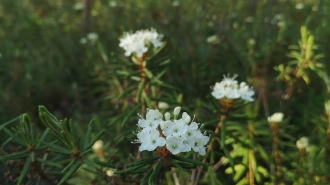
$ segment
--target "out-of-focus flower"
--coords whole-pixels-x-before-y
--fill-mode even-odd
[[[268,118],[268,122],[273,123],[278,123],[282,122],[284,115],[284,114],[280,112],[276,112],[278,113],[275,113],[269,117]]]
[[[220,43],[220,40],[217,35],[214,35],[207,38],[207,43],[208,43],[212,45],[216,45]]]
[[[109,3],[109,6],[112,7],[116,7],[117,6],[117,2],[115,0],[111,0]]]
[[[233,28],[236,29],[239,27],[239,24],[236,22],[235,21],[232,25]]]
[[[283,21],[279,21],[277,24],[278,27],[281,27],[285,25],[285,22]]]
[[[304,8],[304,4],[302,3],[297,3],[295,6],[295,8],[299,10]]]
[[[98,140],[93,144],[92,149],[95,151],[99,150],[103,148],[103,141],[102,140]]]
[[[160,102],[162,101],[158,102],[158,108],[161,109],[166,109],[170,106],[165,102]]]
[[[239,86],[238,83],[235,79],[237,76],[237,75],[232,76],[234,77],[224,76],[224,78],[221,82],[217,82],[213,88],[213,90],[211,94],[217,99],[224,99],[222,98],[229,99],[239,99],[239,98],[250,101],[254,101],[253,100],[252,96],[254,95],[254,90],[249,87],[245,82],[242,82]]]
[[[169,112],[165,113],[165,120],[162,120],[163,116],[157,109],[155,110],[148,109],[146,119],[140,119],[138,125],[141,130],[137,134],[137,140],[135,140],[135,143],[141,143],[139,150],[142,151],[146,150],[151,151],[156,150],[164,158],[168,157],[168,153],[176,155],[182,152],[188,152],[193,150],[201,155],[206,155],[205,146],[209,140],[209,137],[201,133],[200,128],[197,128],[199,124],[193,121],[190,124],[191,118],[185,111],[182,115],[182,118],[176,119],[182,109],[180,107],[176,107],[173,112],[173,120],[170,119],[171,116]]]
[[[298,141],[297,139],[296,146],[299,150],[304,149],[306,149],[306,151],[309,151],[310,147],[309,149],[309,142],[307,137],[301,137]]]
[[[79,44],[86,44],[88,42],[87,38],[83,37],[84,38],[81,38],[79,42],[81,43]]]
[[[251,16],[245,18],[245,22],[250,23],[252,23],[254,20],[255,19]]]
[[[248,39],[248,44],[252,46],[254,46],[256,42],[255,39],[251,38]]]
[[[104,158],[104,157],[103,141],[102,140],[98,140],[93,144],[92,148],[95,153],[102,159]]]
[[[95,42],[98,38],[98,34],[94,32],[91,32],[87,34],[87,39],[91,41],[91,42]]]
[[[281,14],[276,14],[274,18],[277,20],[281,20],[285,17]]]
[[[150,30],[140,30],[134,33],[127,33],[129,32],[124,33],[122,37],[119,39],[120,41],[119,47],[122,47],[125,51],[125,56],[131,56],[131,55],[136,53],[137,57],[141,57],[143,54],[147,52],[149,48],[153,46],[153,47],[157,48],[162,46],[163,42],[161,40],[163,37],[163,35],[158,34],[155,29],[151,28]]]
[[[179,6],[180,2],[178,0],[174,0],[172,3],[172,6],[175,7]]]
[[[113,176],[115,170],[111,169],[110,169],[106,171],[106,175],[110,177]]]
[[[84,3],[82,2],[78,2],[74,4],[73,9],[78,11],[79,10],[83,10],[84,8]]]

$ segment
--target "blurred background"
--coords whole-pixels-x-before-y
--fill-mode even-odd
[[[215,119],[218,115],[211,115],[202,104],[210,99],[211,87],[228,73],[239,75],[238,80],[245,81],[256,89],[255,101],[261,108],[259,117],[266,118],[276,111],[284,111],[287,117],[292,117],[290,124],[295,126],[290,134],[300,136],[313,134],[311,126],[313,115],[324,115],[325,85],[318,75],[310,74],[310,84],[298,85],[289,102],[283,100],[287,86],[283,81],[277,79],[279,72],[273,68],[294,60],[286,55],[291,52],[290,45],[297,45],[301,38],[300,29],[304,24],[313,36],[316,44],[315,53],[325,55],[319,60],[324,66],[325,71],[330,71],[330,1],[318,0],[214,0],[166,0],[160,1],[145,0],[0,0],[0,123],[5,122],[25,112],[29,113],[39,129],[45,128],[38,119],[38,105],[44,105],[60,119],[67,117],[72,118],[75,123],[86,125],[94,117],[99,128],[111,126],[113,118],[131,106],[124,106],[122,100],[112,98],[123,92],[130,82],[115,76],[130,67],[131,59],[124,56],[124,52],[119,46],[119,39],[124,32],[153,28],[159,33],[164,35],[165,47],[158,55],[159,59],[170,56],[171,63],[165,66],[167,72],[161,79],[175,88],[161,94],[174,102],[166,102],[173,106],[182,104],[187,105],[186,110],[191,110],[199,121]],[[154,74],[162,70],[155,68]],[[122,131],[121,127],[117,129],[118,133]]]
[[[36,116],[37,106],[42,104],[62,116],[81,120],[90,119],[93,114],[109,114],[115,107],[108,101],[104,101],[104,97],[112,93],[112,87],[102,73],[110,73],[112,63],[130,59],[124,57],[122,49],[118,47],[120,35],[127,31],[135,31],[141,29],[155,28],[159,33],[165,35],[163,40],[168,43],[163,53],[172,55],[173,59],[164,81],[180,89],[186,100],[191,102],[199,98],[203,98],[210,93],[209,87],[222,79],[223,74],[232,73],[240,74],[239,79],[258,77],[266,78],[272,81],[277,74],[273,67],[279,64],[293,60],[286,56],[289,51],[288,45],[297,44],[300,37],[300,26],[307,25],[309,30],[314,34],[316,43],[320,46],[317,51],[326,55],[322,60],[329,67],[325,61],[329,61],[330,9],[330,2],[321,0],[280,0],[262,1],[254,0],[242,1],[212,0],[195,1],[191,0],[158,2],[151,0],[137,1],[101,0],[87,0],[83,1],[63,0],[52,1],[44,0],[2,0],[0,6],[0,123],[8,120],[24,112]],[[207,38],[216,35],[218,40],[214,44],[207,43]],[[275,89],[274,84],[270,84],[270,89]],[[90,33],[94,34],[98,38],[93,38]],[[275,95],[273,90],[270,95]],[[88,35],[92,37],[89,41]]]

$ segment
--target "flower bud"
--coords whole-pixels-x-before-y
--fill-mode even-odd
[[[189,115],[185,112],[183,112],[182,115],[182,119],[184,120],[186,116],[187,116]]]
[[[171,116],[169,112],[166,112],[164,116],[166,121],[170,120],[170,116]]]
[[[164,130],[166,125],[166,121],[161,121],[160,126],[161,129]]]
[[[182,117],[183,121],[187,124],[189,124],[191,120],[191,117],[186,113],[185,117]],[[184,113],[185,113],[185,112],[184,111]]]
[[[97,151],[103,148],[103,141],[102,140],[98,140],[93,144],[92,149],[95,151]]]
[[[176,107],[174,110],[173,115],[174,113],[174,116],[180,115],[179,114],[181,110],[181,107]]]

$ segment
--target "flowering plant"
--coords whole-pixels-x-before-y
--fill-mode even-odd
[[[181,152],[188,152],[192,150],[199,153],[201,155],[205,155],[205,145],[209,142],[209,137],[201,133],[200,128],[197,127],[200,125],[193,120],[191,122],[191,117],[184,111],[180,119],[176,119],[179,114],[181,109],[182,108],[178,107],[174,109],[173,120],[171,120],[171,116],[168,112],[164,114],[165,120],[163,120],[163,116],[158,110],[148,109],[145,119],[141,117],[138,122],[138,125],[141,129],[137,134],[138,139],[134,142],[141,143],[139,150],[142,151],[146,150],[150,151],[154,151],[158,147],[166,148],[171,154],[178,154]],[[167,151],[165,154],[163,149],[158,151],[157,153],[163,157],[166,158],[169,153]]]
[[[241,82],[239,85],[236,79],[237,75],[235,75],[232,77],[228,76],[224,76],[224,78],[221,82],[217,82],[213,88],[213,90],[212,95],[217,99],[224,99],[222,98],[231,99],[238,99],[240,98],[252,102],[253,100],[252,96],[254,95],[254,90],[249,87],[245,82]]]
[[[155,29],[151,28],[150,30],[141,30],[134,32],[136,33],[131,33],[127,32],[122,35],[124,36],[118,40],[120,40],[120,44],[118,45],[121,47],[125,50],[125,56],[130,56],[133,54],[140,58],[141,57],[142,57],[144,53],[148,52],[148,51],[152,45],[155,49],[156,48],[162,47],[164,43],[160,40],[163,38],[163,35],[157,33]]]
[[[177,119],[181,109],[180,107],[175,107],[173,114],[173,118],[171,121],[171,114],[167,112],[164,115],[156,109],[147,109],[146,118],[140,118],[137,125],[141,130],[135,135],[139,138],[132,143],[141,143],[138,151],[152,151],[156,150],[157,155],[152,156],[140,159],[125,166],[128,168],[118,171],[113,172],[116,174],[132,174],[144,172],[149,169],[141,181],[141,184],[153,184],[156,180],[158,184],[160,179],[155,177],[170,167],[175,167],[182,170],[185,168],[193,168],[197,165],[207,166],[206,163],[183,157],[175,156],[181,152],[187,152],[193,150],[201,155],[205,155],[206,151],[204,146],[208,143],[209,137],[201,133],[200,128],[198,128],[198,123],[194,122],[186,112],[183,113],[181,118]],[[150,165],[153,167],[145,167]]]

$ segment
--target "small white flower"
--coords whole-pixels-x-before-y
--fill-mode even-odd
[[[175,7],[179,6],[180,2],[178,0],[174,0],[172,3],[172,6]]]
[[[87,34],[87,39],[91,41],[91,42],[95,42],[98,38],[98,34],[94,32],[91,32]]]
[[[204,146],[208,143],[209,139],[209,137],[208,136],[200,135],[202,136],[197,136],[193,137],[190,139],[188,141],[189,146],[196,152],[198,152],[201,156],[202,154],[202,156],[206,154],[205,148]]]
[[[181,119],[177,120],[174,120],[174,122],[170,121],[166,121],[164,125],[162,131],[163,129],[163,134],[166,136],[181,136],[185,134],[188,129],[188,125]]]
[[[250,23],[254,21],[254,18],[251,16],[247,17],[245,19],[246,22]]]
[[[84,5],[83,2],[77,2],[79,3],[75,3],[73,9],[76,10],[83,10],[84,9]]]
[[[245,100],[247,100],[251,102],[253,101],[253,100],[252,96],[254,95],[254,91],[250,88],[249,88],[245,82],[241,82],[239,90],[240,97]]]
[[[158,108],[161,109],[166,109],[170,106],[165,102],[160,102],[162,101],[158,102]]]
[[[125,56],[129,56],[134,53],[139,57],[140,57],[145,53],[149,50],[148,49],[151,45],[156,48],[160,47],[164,44],[161,40],[164,36],[159,34],[155,31],[156,30],[152,28],[149,30],[140,30],[134,33],[135,34],[129,33],[127,32],[123,34],[123,37],[119,39],[120,41],[119,47],[122,47],[125,51]]]
[[[139,127],[144,128],[157,128],[160,123],[161,123],[163,116],[159,111],[158,109],[154,110],[150,109],[147,110],[146,119],[139,119],[138,124]]]
[[[207,43],[214,45],[221,43],[220,42],[220,40],[217,35],[214,35],[207,38]]]
[[[279,112],[275,113],[271,116],[269,117],[268,118],[268,122],[273,123],[277,123],[282,122],[284,115],[283,113]]]
[[[166,142],[166,140],[162,137],[160,137],[160,135],[159,131],[154,128],[144,128],[142,131],[137,134],[138,140],[137,142],[140,142],[141,144],[140,148],[139,146],[139,151],[143,151],[146,150],[151,151],[155,150],[158,146],[164,146]]]
[[[177,154],[181,152],[187,152],[191,150],[191,148],[188,144],[184,143],[184,138],[177,136],[170,136],[166,138],[166,146],[169,151],[173,154]]]
[[[193,150],[201,155],[205,155],[205,146],[209,140],[208,136],[203,135],[198,127],[199,124],[193,121],[190,124],[191,118],[186,112],[182,112],[182,118],[176,119],[182,109],[180,107],[176,107],[174,111],[175,116],[173,120],[170,119],[171,117],[170,113],[166,112],[164,116],[166,121],[162,120],[163,116],[157,109],[147,109],[146,119],[141,118],[138,122],[138,126],[143,129],[136,134],[138,139],[131,143],[141,143],[139,150],[142,151],[146,150],[150,151],[154,151],[157,147],[161,147],[165,145],[168,150],[173,154],[177,154],[181,152],[187,152]]]
[[[256,43],[255,39],[251,38],[248,39],[248,44],[252,46],[256,44]]]
[[[238,83],[235,79],[237,76],[237,75],[232,76],[234,77],[224,76],[224,79],[219,83],[220,82],[216,82],[216,83],[211,94],[217,99],[227,98],[228,99],[236,99],[241,98],[245,100],[252,101],[253,101],[252,95],[253,96],[254,95],[254,91],[244,82],[242,82],[239,86]]]
[[[84,37],[82,38],[81,38],[79,42],[81,43],[79,44],[86,44],[87,43],[87,39]]]
[[[187,131],[185,134],[186,141],[187,139],[188,141],[192,139],[192,138],[197,136],[201,136],[203,135],[198,128],[198,124],[195,122],[193,122],[188,126]]]
[[[117,6],[117,2],[115,0],[111,0],[109,3],[109,6],[112,7],[116,7]]]
[[[114,169],[110,169],[106,171],[106,175],[110,177],[114,175],[115,170]]]
[[[309,142],[307,137],[301,137],[298,141],[297,139],[296,145],[298,149],[307,149],[308,151],[309,147]]]
[[[295,6],[295,8],[299,10],[304,8],[304,4],[302,3],[297,3]]]

